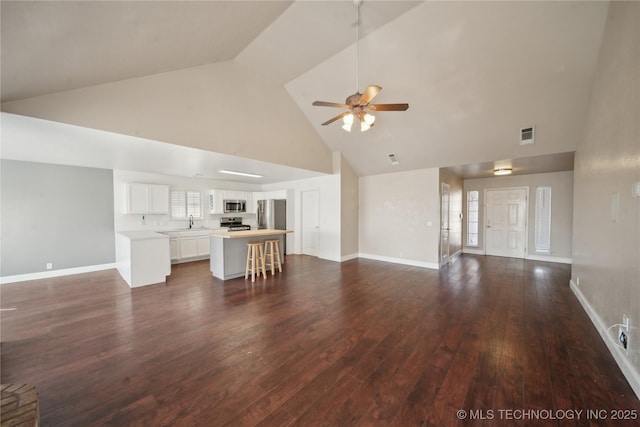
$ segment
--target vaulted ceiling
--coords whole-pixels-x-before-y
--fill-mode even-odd
[[[71,99],[67,93],[99,93],[97,88],[126,90],[116,82],[136,82],[185,69],[212,70],[219,64],[233,64],[232,73],[260,76],[265,86],[281,87],[290,100],[269,101],[274,89],[261,91],[255,81],[250,81],[251,94],[220,90],[225,81],[218,82],[209,102],[229,106],[228,114],[242,115],[245,108],[255,116],[262,113],[278,124],[261,130],[273,134],[264,141],[276,141],[289,130],[292,120],[302,130],[292,138],[302,145],[316,138],[333,152],[340,151],[360,176],[429,167],[459,167],[463,165],[489,165],[492,161],[536,158],[574,151],[582,132],[608,8],[608,2],[475,2],[365,1],[360,8],[359,56],[356,47],[355,7],[352,1],[279,1],[39,2],[1,1],[1,66],[3,111],[57,121],[56,113],[42,113],[41,105]],[[378,112],[376,126],[367,132],[343,132],[338,122],[328,126],[319,125],[342,110],[310,105],[316,100],[337,102],[373,83],[383,88],[375,101],[379,103],[407,102],[411,106],[407,112]],[[246,157],[260,141],[249,141],[246,152],[212,142],[188,148]],[[519,128],[536,126],[535,144],[523,146],[518,143]],[[137,135],[167,143],[189,146],[157,132]],[[127,128],[116,123],[95,127],[115,133]],[[255,157],[237,167],[260,168]],[[388,153],[395,153],[401,164],[394,166],[388,162]],[[226,118],[215,125],[237,127],[238,123]],[[208,127],[210,123],[192,120],[189,127]],[[285,158],[282,166],[304,166]],[[65,120],[69,124],[92,127],[81,121]],[[296,112],[280,106],[291,102]],[[188,98],[175,98],[180,102],[191,105]],[[207,152],[206,162],[217,161]],[[92,103],[79,102],[83,109]],[[211,64],[214,68],[197,68]]]

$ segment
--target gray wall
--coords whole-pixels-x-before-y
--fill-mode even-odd
[[[46,263],[53,263],[53,270],[115,263],[113,176],[112,170],[46,164],[7,160],[2,160],[0,164],[1,210],[1,254],[0,275],[4,277],[46,271]]]
[[[575,195],[573,243],[574,249],[572,279],[579,291],[603,324],[602,329],[621,322],[624,313],[631,319],[628,354],[622,356],[635,373],[636,392],[640,397],[640,199],[632,196],[632,185],[640,179],[640,2],[611,2],[583,141],[578,144],[575,160]],[[614,193],[618,193],[619,205],[617,222],[612,219],[611,199]],[[607,331],[610,340],[614,340],[615,332]]]
[[[528,249],[527,253],[530,257],[535,255],[571,259],[572,255],[573,188],[573,171],[559,172],[474,179],[464,180],[464,218],[467,218],[466,207],[467,203],[466,198],[467,191],[478,190],[480,199],[479,224],[479,248],[471,249],[484,249],[484,241],[484,190],[489,189],[517,187],[529,187]],[[551,186],[552,207],[551,240],[551,254],[536,253],[534,241],[535,205],[535,191],[538,186]],[[464,228],[465,246],[466,248],[466,224]]]

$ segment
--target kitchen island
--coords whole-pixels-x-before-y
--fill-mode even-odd
[[[258,230],[234,231],[215,231],[211,233],[210,240],[210,270],[213,276],[222,280],[226,280],[244,276],[245,272],[247,251],[247,244],[251,242],[262,242],[272,239],[278,239],[281,250],[281,263],[284,264],[284,240],[285,234],[293,232],[289,230],[262,229]]]
[[[171,264],[170,259],[169,236],[151,231],[123,231],[116,233],[116,263],[118,272],[131,288],[165,282],[167,276],[171,275]]]

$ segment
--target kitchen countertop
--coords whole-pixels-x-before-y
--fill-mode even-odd
[[[240,238],[244,238],[259,237],[277,235],[291,233],[294,231],[288,230],[264,229],[258,229],[256,230],[231,231],[214,231],[211,233],[211,237],[216,237],[229,239]]]
[[[168,236],[159,232],[149,231],[121,231],[117,233],[131,240],[142,240],[159,239],[168,238]]]

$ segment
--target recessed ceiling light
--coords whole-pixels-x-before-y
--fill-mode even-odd
[[[224,170],[222,170],[217,171],[220,173],[233,175],[249,177],[256,178],[260,178],[264,177],[262,175],[249,173],[237,171],[227,170],[222,169]]]
[[[494,170],[494,175],[499,175],[497,176],[504,175],[508,175],[512,173],[512,168],[508,167],[504,167],[502,168],[498,168]]]

